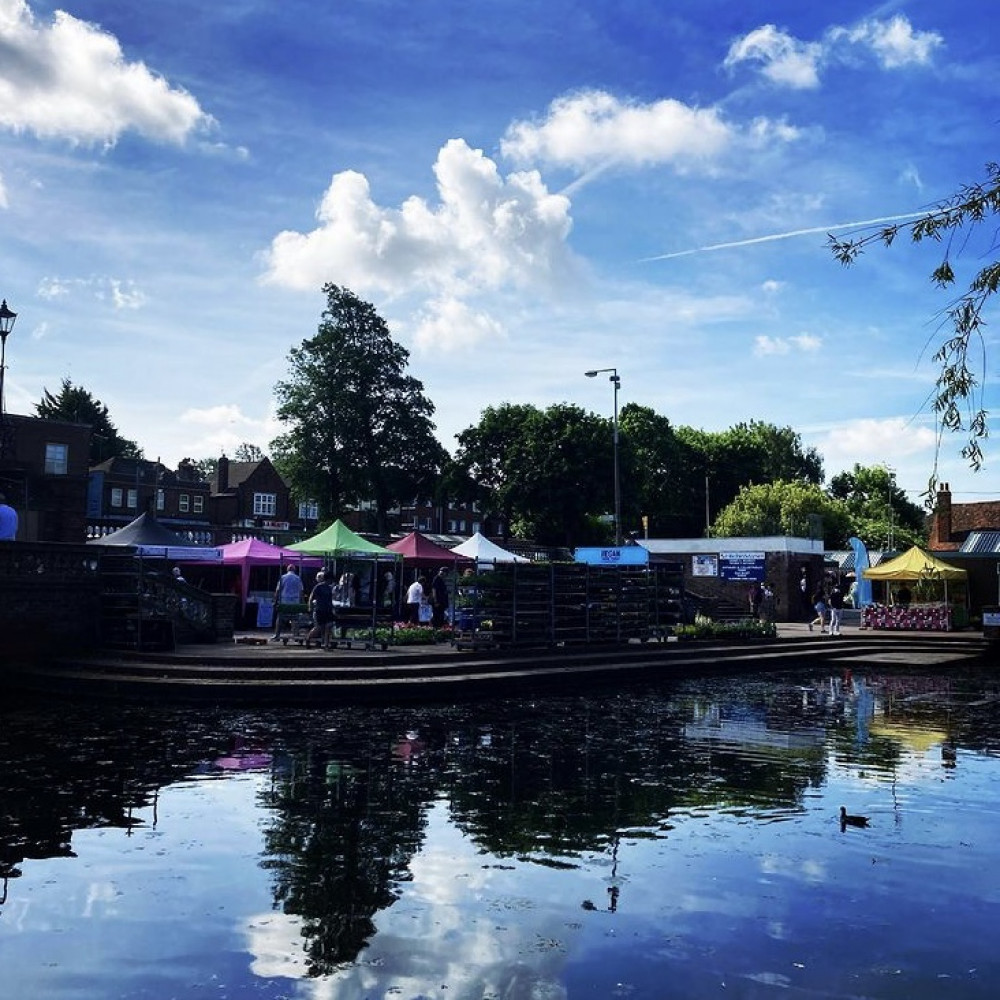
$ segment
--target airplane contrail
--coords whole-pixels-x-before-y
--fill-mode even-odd
[[[725,249],[735,248],[823,232],[827,233],[839,230],[857,228],[920,217],[927,212],[912,212],[897,215],[833,225],[814,227],[781,233],[768,235],[737,241],[722,243],[643,258],[639,259],[638,263],[643,263],[671,259]]]

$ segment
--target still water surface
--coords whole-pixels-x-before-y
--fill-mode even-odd
[[[979,998],[1000,994],[1000,675],[871,669],[848,674],[807,671],[736,678],[706,678],[600,694],[424,708],[221,709],[15,702],[0,711],[0,996],[21,1000],[215,998],[515,1000],[560,998],[779,997]],[[870,824],[841,828],[840,805]]]

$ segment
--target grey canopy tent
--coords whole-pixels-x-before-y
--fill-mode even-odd
[[[141,557],[192,562],[221,562],[222,558],[219,548],[198,545],[187,540],[164,526],[147,511],[128,524],[109,535],[89,540],[88,544],[104,547],[133,548]]]

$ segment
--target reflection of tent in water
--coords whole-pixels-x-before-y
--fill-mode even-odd
[[[921,754],[925,753],[934,746],[947,743],[949,737],[945,731],[913,725],[903,722],[893,722],[877,716],[870,724],[869,730],[872,735],[893,739],[909,749]]]
[[[922,550],[916,545],[908,551],[889,561],[863,571],[863,577],[869,580],[892,582],[944,582],[944,599],[947,603],[948,582],[965,581],[968,575],[966,570],[943,561]]]

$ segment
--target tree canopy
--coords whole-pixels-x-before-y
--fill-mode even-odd
[[[909,501],[904,491],[897,486],[892,471],[883,466],[864,467],[856,463],[852,470],[840,473],[831,479],[828,492],[832,498],[843,501],[853,521],[853,533],[870,547],[896,549],[926,544],[926,515],[924,509]]]
[[[63,378],[59,392],[54,394],[47,389],[43,389],[44,396],[35,407],[36,415],[41,418],[90,425],[92,429],[89,464],[96,465],[112,457],[143,458],[143,452],[137,443],[122,436],[111,419],[107,406],[81,386],[75,386],[69,378]]]
[[[984,252],[989,259],[970,278],[966,287],[946,308],[943,326],[950,326],[950,332],[944,334],[933,359],[939,366],[932,402],[941,430],[968,435],[961,454],[976,471],[982,467],[983,459],[982,443],[988,435],[988,422],[984,402],[983,387],[986,376],[986,356],[984,308],[1000,285],[1000,260],[996,259],[995,231],[990,227]],[[954,250],[965,248],[973,231],[1000,213],[1000,164],[988,163],[984,181],[961,187],[957,193],[913,221],[865,229],[858,235],[842,239],[829,235],[829,244],[836,259],[849,266],[874,242],[889,247],[904,233],[914,244],[929,240],[943,247],[942,258],[929,275],[932,283],[941,289],[952,289],[958,280],[955,268]],[[928,494],[932,497],[937,480],[936,463],[929,482]]]
[[[290,351],[288,378],[276,384],[277,418],[287,429],[270,445],[276,462],[298,496],[317,499],[324,517],[337,515],[342,507],[370,499],[375,504],[375,531],[386,532],[388,508],[420,496],[431,496],[448,454],[434,436],[433,405],[424,393],[422,383],[406,373],[410,353],[392,339],[387,325],[372,306],[343,287],[328,283],[323,290],[327,300],[316,335]]]

